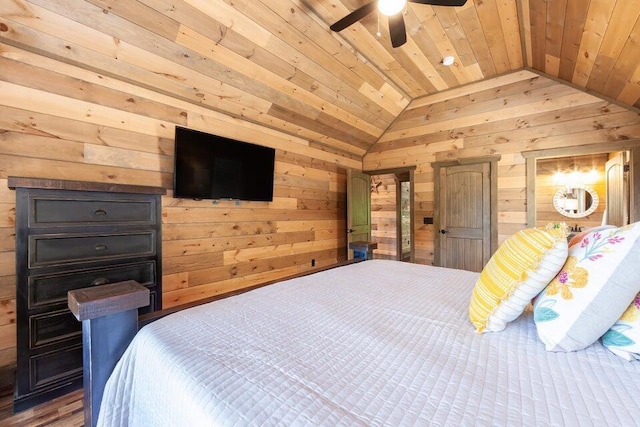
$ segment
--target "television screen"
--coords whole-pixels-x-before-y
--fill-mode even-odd
[[[261,201],[272,201],[273,197],[274,163],[275,153],[274,149],[231,139],[224,137],[176,126],[175,141],[174,198],[210,199],[231,199]]]

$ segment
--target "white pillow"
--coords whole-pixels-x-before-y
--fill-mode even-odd
[[[594,231],[586,235],[579,244],[570,247],[567,261],[558,274],[538,297],[534,305],[534,319],[539,337],[545,345],[548,351],[573,351],[585,348],[602,336],[620,317],[640,290],[640,282],[637,271],[640,264],[640,222],[625,227]]]
[[[603,345],[617,355],[629,361],[640,359],[640,292],[620,318],[605,334],[601,339]]]

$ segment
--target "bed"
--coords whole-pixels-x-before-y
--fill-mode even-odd
[[[285,281],[239,295],[172,314],[142,328],[117,365],[105,388],[98,424],[102,426],[324,425],[328,426],[475,425],[637,425],[640,419],[640,363],[626,362],[597,343],[584,350],[567,353],[547,352],[537,337],[531,312],[526,312],[500,332],[476,334],[468,318],[469,298],[479,273],[383,260],[371,260]]]

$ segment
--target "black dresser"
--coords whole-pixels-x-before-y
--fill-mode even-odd
[[[67,292],[74,289],[88,287],[134,279],[149,288],[151,297],[150,305],[140,309],[140,314],[161,309],[161,194],[165,193],[163,188],[10,177],[8,187],[16,189],[16,275],[17,367],[14,397],[14,411],[20,411],[75,389],[82,387],[82,338],[81,323],[76,320],[67,307]]]

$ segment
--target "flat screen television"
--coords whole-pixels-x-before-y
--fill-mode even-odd
[[[272,201],[273,197],[274,166],[275,152],[273,148],[265,147],[199,131],[176,126],[175,137],[175,160],[173,196],[177,198],[208,199],[225,199],[259,201]]]

